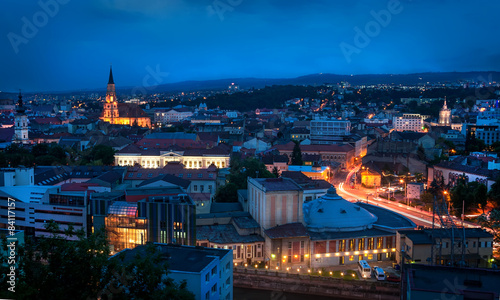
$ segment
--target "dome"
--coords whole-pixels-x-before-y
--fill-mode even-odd
[[[337,194],[335,187],[332,186],[324,196],[308,202],[303,205],[304,219],[308,230],[315,232],[348,231],[354,231],[372,228],[372,224],[376,222],[378,218],[374,215],[361,207],[344,199]]]

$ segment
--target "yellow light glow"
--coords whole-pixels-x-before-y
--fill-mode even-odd
[[[266,264],[265,268],[268,269],[268,266]]]
[[[391,251],[394,252],[397,250],[394,248],[392,248]]]
[[[330,255],[332,254],[328,253],[327,252],[326,257],[330,257]]]
[[[280,269],[278,268],[280,267],[276,266],[276,270]]]
[[[298,258],[298,255],[294,255],[295,258]]]
[[[322,271],[320,269],[319,274],[322,274]]]
[[[308,258],[309,256],[309,254],[305,254],[305,258]]]
[[[378,253],[378,250],[375,250],[372,252],[377,253]]]
[[[359,254],[359,251],[355,251],[354,254],[357,255]]]
[[[245,263],[245,265],[243,266],[247,267],[249,265]]]
[[[363,252],[366,254],[369,252],[366,250]]]
[[[350,253],[349,252],[345,252],[345,255],[350,255]]]
[[[335,256],[339,256],[341,254],[339,253],[335,253]]]
[[[383,252],[387,252],[387,249],[383,249]]]
[[[297,272],[300,272],[300,269],[297,269]]]
[[[255,264],[255,268],[259,267],[257,266],[259,265]]]
[[[288,256],[283,256],[283,259],[286,259],[287,257]]]
[[[333,272],[330,272],[330,275],[333,275]]]
[[[319,258],[320,256],[320,254],[316,254],[316,258]]]
[[[311,273],[311,271],[312,270],[308,269],[308,273]]]

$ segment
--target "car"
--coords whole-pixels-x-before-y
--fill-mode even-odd
[[[393,273],[387,273],[386,276],[386,281],[391,282],[400,282],[400,276],[397,275]]]
[[[380,267],[377,266],[373,267],[373,274],[375,278],[379,281],[381,281],[386,280],[386,276],[384,270]]]

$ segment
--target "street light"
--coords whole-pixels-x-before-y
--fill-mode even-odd
[[[400,179],[400,183],[404,183],[405,197],[406,202],[407,206],[409,205],[408,201],[407,192],[407,184],[405,180],[404,179]]]

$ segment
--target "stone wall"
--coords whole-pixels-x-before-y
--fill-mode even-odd
[[[233,276],[233,283],[234,287],[277,291],[322,296],[335,296],[338,298],[361,299],[374,299],[393,300],[400,299],[400,291],[399,284],[386,282],[378,282],[359,280],[346,280],[342,279],[277,272],[246,269],[234,269]]]

